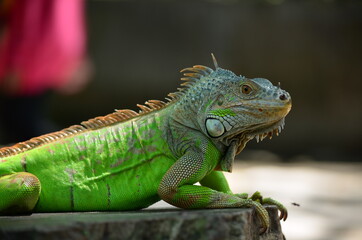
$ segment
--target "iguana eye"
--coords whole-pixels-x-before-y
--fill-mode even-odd
[[[249,85],[244,84],[244,85],[241,86],[241,90],[243,94],[247,94],[247,95],[251,93],[253,90]]]

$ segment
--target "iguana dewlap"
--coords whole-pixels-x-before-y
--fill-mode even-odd
[[[278,86],[273,86],[268,80],[261,78],[250,79],[218,67],[215,59],[215,70],[199,65],[181,70],[184,74],[182,88],[177,92],[169,94],[166,102],[154,100],[147,101],[144,105],[138,105],[140,113],[129,110],[120,110],[103,117],[98,117],[60,131],[37,137],[10,147],[0,149],[0,215],[35,212],[130,210],[145,208],[161,199],[175,206],[188,209],[195,208],[212,208],[255,207],[265,229],[269,228],[269,217],[262,204],[275,204],[281,212],[280,218],[286,220],[287,214],[285,207],[276,201],[269,198],[262,198],[258,192],[248,198],[246,194],[233,194],[228,185],[222,171],[231,171],[234,158],[244,147],[247,142],[254,138],[258,141],[274,134],[278,135],[283,127],[285,117],[291,109],[291,99],[289,94]],[[201,186],[193,185],[198,182]]]

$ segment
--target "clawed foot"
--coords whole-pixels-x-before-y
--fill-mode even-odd
[[[259,202],[263,205],[275,205],[278,209],[280,212],[279,219],[284,221],[286,220],[288,216],[288,212],[286,208],[284,205],[277,201],[271,198],[263,198],[260,192],[256,191],[250,198],[254,201],[258,201]]]
[[[271,205],[275,205],[278,209],[280,212],[279,219],[284,221],[286,220],[288,216],[288,212],[284,205],[277,201],[271,198],[263,198],[261,194],[257,191],[250,197],[249,198],[247,193],[238,194],[234,194],[240,198],[247,200],[251,200],[252,204],[251,205],[255,207],[259,217],[260,217],[263,226],[262,233],[264,233],[268,229],[270,224],[269,221],[269,217],[267,212],[263,206],[261,205],[267,205],[265,204]]]

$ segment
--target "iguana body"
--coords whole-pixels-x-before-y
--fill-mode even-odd
[[[38,137],[0,150],[0,214],[10,214],[28,212],[127,210],[144,208],[161,199],[180,208],[204,208],[255,207],[266,230],[269,225],[269,219],[267,213],[261,204],[267,203],[276,204],[281,211],[281,218],[286,218],[286,209],[279,203],[271,199],[262,199],[258,192],[248,199],[246,194],[233,194],[220,170],[230,172],[235,155],[241,151],[247,142],[255,137],[261,139],[274,133],[278,134],[284,124],[284,119],[291,107],[291,100],[288,93],[273,85],[266,79],[248,79],[218,67],[215,60],[215,70],[199,65],[183,70],[185,77],[184,89],[170,95],[167,103],[154,100],[146,102],[146,106],[140,104],[140,114],[130,110],[120,110],[103,117],[99,117],[61,131]],[[192,185],[200,181],[201,186]]]
[[[41,184],[41,193],[37,204],[34,209],[35,212],[64,211],[120,210],[126,210],[144,208],[159,200],[157,193],[158,186],[163,176],[168,169],[176,160],[170,151],[159,125],[163,111],[156,111],[149,115],[144,115],[128,121],[99,129],[81,132],[15,155],[4,159],[0,166],[1,175],[19,172],[28,172],[34,174],[39,180]]]

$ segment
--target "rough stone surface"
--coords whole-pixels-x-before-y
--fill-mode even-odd
[[[8,240],[19,239],[48,239],[67,239],[71,240],[80,239],[90,239],[94,240],[105,239],[119,239],[136,240],[140,239],[145,240],[149,239],[156,240],[170,239],[175,240],[191,240],[195,239],[220,240],[282,240],[283,236],[277,214],[277,209],[273,207],[267,208],[271,218],[271,227],[265,234],[259,235],[260,222],[254,211],[250,209],[226,209],[204,210],[181,210],[177,209],[167,210],[146,210],[127,212],[97,212],[75,213],[48,213],[34,214],[27,216],[0,217],[0,239]]]

